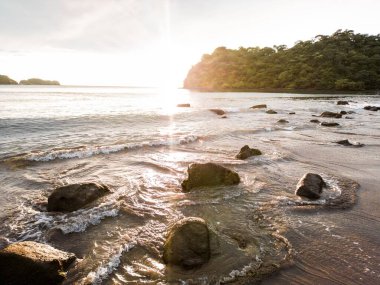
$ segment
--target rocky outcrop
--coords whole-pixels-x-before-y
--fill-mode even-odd
[[[0,284],[34,285],[47,284],[52,285],[59,284],[65,280],[65,273],[70,265],[74,262],[76,258],[74,254],[65,252],[54,248],[48,245],[30,241],[26,241],[22,242],[14,243],[1,250],[0,251]]]
[[[337,105],[347,105],[350,103],[348,101],[340,100],[338,102],[337,100]]]
[[[207,263],[210,258],[211,253],[210,246],[210,234],[206,222],[200,218],[190,217],[181,220],[174,224],[170,229],[164,246],[163,259],[166,264],[177,265],[187,269],[198,267],[205,263]]]
[[[31,78],[26,80],[22,80],[18,83],[21,85],[59,85],[61,84],[57,81],[53,80],[45,80],[37,78]]]
[[[346,140],[341,140],[334,142],[341,145],[346,146],[360,147],[364,146],[364,144],[358,143],[353,144],[350,142],[348,141],[350,140],[344,139]]]
[[[311,199],[316,199],[320,198],[321,192],[322,194],[323,187],[326,187],[326,184],[320,175],[312,173],[307,173],[300,179],[297,185],[295,194],[299,196],[304,197]]]
[[[280,121],[279,119],[277,123],[284,124],[288,123],[290,122],[284,119],[280,119]]]
[[[17,81],[14,80],[5,75],[0,75],[0,85],[16,85],[18,84]]]
[[[376,106],[365,106],[364,109],[367,110],[372,111],[376,111],[380,110],[380,107]]]
[[[177,104],[177,107],[190,107],[190,104],[188,103],[184,103],[180,104]]]
[[[266,113],[269,114],[277,114],[277,112],[271,109],[269,110],[267,110]]]
[[[243,160],[252,156],[254,156],[261,155],[262,153],[261,151],[257,149],[251,148],[247,145],[246,145],[242,147],[240,151],[236,156],[237,159],[241,159]]]
[[[208,110],[218,115],[225,115],[225,111],[221,109],[210,109]]]
[[[205,187],[227,185],[234,185],[239,183],[240,179],[239,175],[235,172],[220,165],[212,163],[208,163],[202,164],[198,163],[194,163],[189,166],[188,171],[188,179],[184,180],[181,184],[183,191],[187,192],[194,188],[201,187]]]
[[[330,127],[340,126],[339,125],[339,123],[333,122],[323,122],[322,121],[321,126]]]
[[[323,112],[320,116],[320,117],[335,118],[341,118],[342,116],[342,114],[332,112],[327,111]]]
[[[106,186],[95,183],[83,183],[79,184],[72,184],[59,187],[54,190],[48,199],[48,205],[47,207],[48,211],[59,211],[68,212],[77,210],[105,195],[110,193],[110,189]]]
[[[267,108],[267,105],[265,104],[258,104],[260,105],[255,105],[249,108],[252,109],[256,109]]]

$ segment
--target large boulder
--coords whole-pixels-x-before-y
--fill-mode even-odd
[[[210,109],[208,110],[218,115],[225,115],[225,111],[224,111],[221,109]]]
[[[311,199],[316,199],[320,198],[321,192],[322,194],[323,187],[326,187],[326,184],[320,175],[312,173],[307,173],[300,179],[297,185],[295,194],[299,196],[305,197]]]
[[[332,112],[326,111],[327,112],[323,112],[320,116],[320,117],[335,118],[342,118],[342,114]]]
[[[203,164],[197,163],[192,163],[188,168],[188,178],[181,183],[183,191],[187,192],[194,188],[205,186],[209,186],[232,185],[237,184],[241,181],[239,175],[235,172],[220,165],[212,163],[207,163]]]
[[[174,224],[169,231],[166,241],[164,245],[163,259],[166,264],[177,265],[187,269],[198,267],[207,262],[210,258],[211,253],[210,246],[210,234],[206,222],[200,218],[190,217],[181,220]]]
[[[251,148],[247,145],[246,145],[242,147],[240,151],[236,156],[237,159],[241,159],[243,160],[249,157],[254,156],[261,155],[262,153],[261,151],[257,149]]]
[[[365,106],[364,109],[367,110],[372,111],[376,111],[380,110],[380,107],[376,106]]]
[[[258,104],[260,105],[255,105],[249,108],[252,109],[256,109],[267,108],[267,105],[265,104]]]
[[[48,205],[47,207],[48,211],[58,211],[69,212],[77,210],[101,197],[111,192],[108,187],[104,185],[99,184],[90,182],[91,183],[72,184],[59,187],[54,190],[48,199]]]
[[[76,258],[74,254],[65,252],[54,248],[48,245],[30,241],[26,241],[22,242],[14,243],[1,250],[0,251],[0,284],[6,284],[23,285],[60,284],[65,278],[65,273],[70,265],[74,262]]]

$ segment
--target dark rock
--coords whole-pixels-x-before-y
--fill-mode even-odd
[[[240,151],[236,156],[237,159],[241,159],[243,160],[249,157],[254,156],[261,155],[262,153],[261,151],[257,149],[251,148],[247,145],[246,145],[242,147]]]
[[[332,127],[339,126],[339,123],[331,122],[322,122],[321,125],[327,127]]]
[[[364,109],[367,110],[372,111],[376,111],[380,110],[380,107],[376,106],[365,106]]]
[[[317,119],[313,119],[309,121],[312,123],[319,123],[321,122]]]
[[[347,111],[348,114],[355,114],[357,112],[353,111]]]
[[[290,112],[287,114],[292,115],[297,114],[294,112]]]
[[[345,146],[361,147],[365,146],[363,145],[365,144],[357,143],[353,144],[350,142],[348,142],[350,141],[346,139],[344,140],[336,141],[335,143]]]
[[[345,119],[355,119],[353,117],[347,116],[346,115]]]
[[[322,188],[327,186],[326,185],[326,184],[320,175],[311,173],[307,173],[300,179],[297,185],[295,194],[299,196],[305,197],[311,199],[319,199],[322,192]]]
[[[277,112],[271,109],[269,110],[267,110],[266,113],[269,114],[277,114]]]
[[[185,103],[181,104],[177,104],[177,107],[190,107],[190,104],[188,103]]]
[[[350,103],[347,101],[342,101],[344,100],[340,101],[337,101],[337,105],[347,105]]]
[[[177,265],[187,269],[198,267],[209,261],[211,253],[210,244],[210,234],[206,222],[200,218],[190,217],[181,220],[174,224],[169,231],[166,241],[164,245],[163,259],[166,264]]]
[[[348,113],[345,111],[340,111],[341,116],[342,115],[346,115]]]
[[[227,118],[229,118],[225,115],[224,115],[220,117],[224,119]]]
[[[235,185],[239,183],[240,179],[239,175],[235,172],[224,167],[213,163],[208,163],[202,164],[198,163],[194,163],[189,166],[188,170],[188,178],[181,183],[183,191],[187,192],[194,188],[205,186]]]
[[[321,117],[336,118],[341,118],[342,116],[341,114],[327,111],[325,112],[324,112],[319,116]]]
[[[267,108],[267,105],[265,104],[258,104],[260,105],[255,105],[251,107],[250,108],[250,109],[254,109]]]
[[[208,110],[218,115],[225,115],[225,111],[224,111],[220,109],[210,109]]]
[[[284,119],[280,119],[280,121],[279,119],[277,123],[284,124],[288,123],[290,122]]]
[[[74,262],[76,258],[74,254],[65,252],[54,248],[48,245],[30,241],[25,241],[12,244],[0,251],[0,284],[34,285],[47,284],[59,284],[65,280],[65,273],[70,265]]]
[[[47,207],[48,211],[63,211],[68,212],[77,210],[86,205],[105,195],[110,193],[110,190],[105,185],[101,185],[96,183],[84,183],[80,184],[72,184],[59,187],[54,190],[48,199],[48,205]]]

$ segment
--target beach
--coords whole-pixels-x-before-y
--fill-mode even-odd
[[[0,247],[19,241],[38,241],[75,254],[80,260],[68,271],[65,284],[225,284],[376,284],[380,277],[379,233],[380,229],[380,142],[380,112],[362,109],[366,106],[380,106],[380,95],[308,94],[275,93],[193,92],[184,89],[162,90],[154,88],[46,86],[0,87],[0,210]],[[188,270],[166,265],[162,259],[163,245],[170,225],[184,217],[199,217],[205,220],[212,232],[212,254],[209,262],[199,268]],[[94,181],[107,185],[112,192],[88,206],[70,213],[47,212],[47,198],[57,186]],[[186,178],[188,165],[195,163],[213,162],[235,170],[242,180],[238,185],[199,189],[186,193],[181,190],[181,183]],[[320,174],[328,186],[318,200],[302,199],[294,194],[299,179],[308,172]],[[259,149],[263,154],[243,160],[234,158],[244,144]],[[339,118],[318,117],[324,111],[348,113]],[[335,143],[346,138],[354,145],[346,146]],[[335,122],[340,125],[332,127],[321,126],[321,122]],[[213,113],[208,109],[222,109],[226,117]],[[267,108],[250,109],[257,104],[266,104]],[[337,105],[338,100],[348,100],[348,105]],[[176,107],[187,102],[191,107]],[[271,108],[275,114],[266,113]]]

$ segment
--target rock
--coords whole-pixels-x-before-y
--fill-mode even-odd
[[[269,110],[267,110],[266,113],[269,114],[277,114],[277,112],[271,109]]]
[[[347,105],[350,103],[347,101],[339,100],[341,101],[337,101],[337,105]]]
[[[280,119],[280,121],[279,119],[277,123],[284,124],[288,123],[290,122],[284,119]]]
[[[236,156],[237,159],[241,159],[243,160],[249,157],[254,156],[260,155],[263,153],[260,150],[252,148],[252,149],[247,145],[246,145],[242,147],[240,151]]]
[[[341,118],[342,116],[341,114],[327,111],[325,112],[324,112],[319,116],[321,117],[336,118]]]
[[[365,106],[364,109],[367,110],[372,111],[376,111],[380,110],[380,107],[376,106]]]
[[[353,111],[347,111],[347,114],[355,114],[357,112]]]
[[[24,241],[11,244],[2,250],[0,250],[0,284],[20,284],[30,285],[34,284],[38,285],[43,284],[60,284],[65,278],[65,273],[70,265],[74,262],[76,258],[74,254],[65,252],[54,248],[48,245],[30,241]]]
[[[224,119],[227,118],[229,118],[225,115],[224,115],[220,117]]]
[[[354,118],[350,116],[346,116],[345,119],[354,119]]]
[[[321,122],[317,119],[313,119],[309,121],[312,123],[319,123]]]
[[[297,114],[294,112],[290,112],[287,114],[292,115]]]
[[[190,107],[190,104],[188,103],[185,103],[181,104],[177,104],[177,107]]]
[[[190,217],[181,220],[174,224],[170,229],[164,246],[163,259],[164,263],[173,265],[177,265],[187,269],[198,267],[209,261],[211,253],[210,240],[210,234],[206,223],[202,218]]]
[[[320,175],[312,173],[307,173],[300,179],[296,187],[296,191],[295,194],[299,196],[305,197],[311,199],[319,199],[322,192],[322,188],[327,186],[326,185],[326,184]]]
[[[77,210],[86,205],[105,195],[110,193],[110,190],[105,185],[101,185],[96,183],[84,183],[80,184],[72,184],[59,187],[54,190],[48,199],[48,205],[47,207],[48,211],[60,211],[69,212]]]
[[[331,122],[322,122],[321,125],[327,127],[332,127],[339,126],[339,123]]]
[[[225,111],[224,111],[220,109],[210,109],[208,110],[218,115],[225,115]]]
[[[345,111],[340,111],[341,116],[342,115],[346,115],[348,113]]]
[[[267,108],[267,105],[265,104],[258,104],[260,105],[255,105],[251,107],[250,108],[250,109],[254,109]]]
[[[205,186],[235,185],[239,183],[240,179],[239,175],[235,172],[224,167],[213,163],[208,163],[202,164],[198,163],[194,163],[189,166],[188,170],[188,178],[181,183],[183,191],[187,192],[194,188]]]
[[[346,139],[344,140],[336,141],[335,143],[345,146],[361,147],[365,146],[364,145],[364,144],[359,143],[353,144],[350,142],[348,142],[350,141]]]

